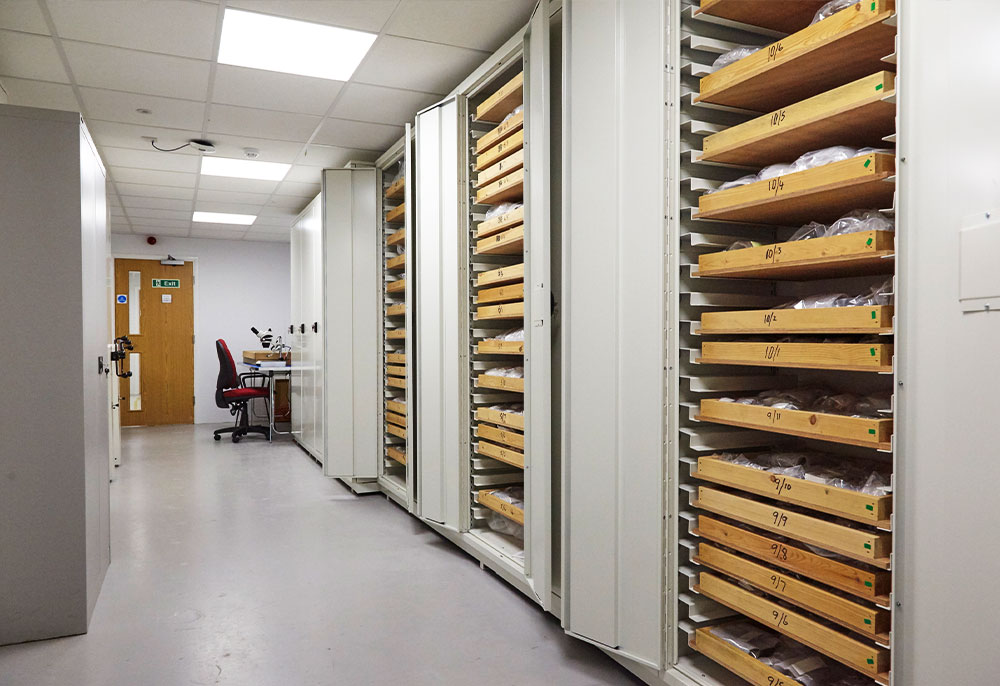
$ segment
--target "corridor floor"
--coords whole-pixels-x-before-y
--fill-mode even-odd
[[[111,486],[112,561],[87,635],[0,648],[0,683],[4,686],[180,686],[189,684],[246,686],[367,685],[444,686],[477,683],[517,686],[573,686],[640,683],[597,649],[564,635],[559,622],[380,494],[357,497],[337,481],[322,477],[320,468],[292,443],[246,439],[239,444],[213,441],[209,425],[124,430],[123,461]]]

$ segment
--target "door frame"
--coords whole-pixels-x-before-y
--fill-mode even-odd
[[[174,259],[192,262],[192,274],[193,282],[192,286],[193,308],[193,333],[195,344],[197,340],[197,323],[199,319],[199,258],[186,256],[173,256]],[[160,261],[167,258],[168,254],[158,255],[111,252],[112,268],[110,288],[113,299],[115,288],[114,278],[116,260],[120,259]],[[196,398],[197,381],[199,372],[197,355],[196,352],[193,356],[193,377]],[[112,306],[111,325],[111,335],[113,340],[116,326],[115,308]],[[195,405],[192,425],[197,425],[197,405]],[[122,427],[123,430],[132,427]],[[114,306],[114,302],[109,304]]]

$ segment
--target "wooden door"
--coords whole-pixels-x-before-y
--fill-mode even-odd
[[[158,260],[130,259],[115,259],[115,336],[127,335],[135,347],[124,360],[125,369],[133,372],[133,377],[121,380],[121,426],[128,426],[194,423],[194,337],[193,314],[193,263],[187,261],[181,266],[162,265]]]

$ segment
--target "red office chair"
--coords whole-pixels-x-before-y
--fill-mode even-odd
[[[266,405],[269,401],[268,375],[255,372],[239,374],[225,340],[217,339],[216,344],[220,367],[216,392],[216,405],[221,408],[229,408],[231,414],[236,416],[235,426],[219,429],[214,432],[214,439],[218,441],[223,433],[232,433],[232,440],[235,444],[244,436],[250,433],[261,433],[270,439],[270,428],[249,424],[249,405],[254,398],[263,398]],[[260,379],[261,385],[248,385],[247,380]]]

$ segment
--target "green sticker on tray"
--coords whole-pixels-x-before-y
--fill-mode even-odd
[[[876,352],[875,348],[870,348],[870,353],[872,357],[876,356]]]
[[[866,168],[870,166],[871,162],[871,160],[870,158],[866,160],[863,166]]]
[[[872,665],[874,664],[874,660],[872,658],[868,658],[867,661],[867,663]]]
[[[865,542],[864,547],[866,550],[870,550],[872,549],[872,545],[870,543],[866,543]]]
[[[873,587],[873,583],[870,581],[865,581],[864,584],[867,587],[871,588]]]
[[[874,428],[867,429],[869,434],[874,435],[876,434],[876,432]]]
[[[877,91],[882,89],[883,88],[883,84],[878,84],[875,86],[875,90]]]
[[[869,511],[873,511],[874,509],[872,504],[866,504],[866,509]]]
[[[870,619],[866,618],[865,617],[864,622],[865,624],[870,625],[872,624],[872,621]]]
[[[873,310],[871,313],[871,317],[874,321],[877,317],[876,316],[876,311]]]
[[[869,237],[866,242],[866,244],[867,246],[871,246],[873,239],[870,237]]]

